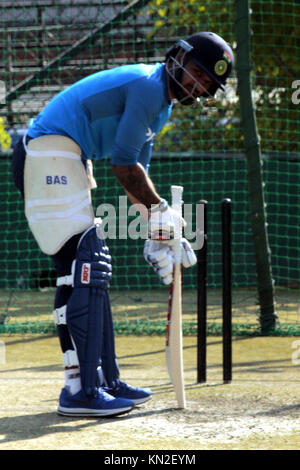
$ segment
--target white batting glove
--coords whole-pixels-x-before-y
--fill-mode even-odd
[[[144,256],[145,260],[149,263],[161,279],[166,286],[172,282],[172,277],[174,260],[173,253],[169,245],[165,243],[158,242],[153,240],[146,240],[144,247]]]
[[[181,231],[184,226],[186,226],[186,223],[179,213],[168,206],[167,200],[162,199],[160,204],[156,205],[149,210],[150,217],[149,219],[148,226],[149,238],[156,241],[163,242],[171,246],[173,243],[174,239],[178,239],[180,235],[177,231]]]
[[[172,281],[172,276],[174,264],[174,256],[172,250],[175,240],[179,238],[183,227],[186,226],[186,223],[179,213],[168,206],[168,202],[163,199],[160,204],[149,210],[150,216],[148,226],[150,240],[145,241],[144,256],[146,260],[153,268],[156,273],[161,277],[164,284],[170,284]],[[181,238],[181,262],[184,267],[187,268],[197,263],[197,258],[190,244],[185,238]],[[176,227],[179,227],[180,233],[176,234]]]
[[[189,242],[184,238],[182,238],[181,241],[181,260],[182,264],[185,268],[189,268],[197,263],[197,258],[194,251],[191,246]]]
[[[165,285],[168,285],[172,282],[173,278],[174,258],[172,248],[167,244],[163,242],[157,242],[153,240],[146,240],[144,248],[144,258],[149,263]],[[197,258],[189,242],[184,237],[181,241],[181,259],[182,265],[186,268],[190,267],[197,263]]]

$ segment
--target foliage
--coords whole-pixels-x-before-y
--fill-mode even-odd
[[[298,125],[299,119],[299,108],[291,100],[292,90],[291,83],[297,79],[298,63],[298,56],[296,52],[299,47],[300,28],[299,23],[300,6],[290,1],[275,1],[271,3],[258,0],[251,2],[251,37],[253,101],[256,108],[257,123],[263,152],[280,153],[299,153]],[[216,152],[221,151],[242,151],[243,145],[239,123],[239,110],[235,80],[233,79],[229,98],[224,100],[213,110],[175,109],[167,126],[167,130],[157,140],[157,149],[164,150],[190,151],[195,150]],[[235,2],[231,0],[227,2],[203,0],[172,1],[164,0],[153,0],[150,4],[148,12],[151,16],[154,26],[150,34],[154,36],[167,35],[179,38],[201,30],[210,30],[220,35],[232,45],[235,51],[236,21]]]
[[[10,135],[6,130],[4,120],[3,118],[0,118],[0,147],[4,150],[6,150],[10,148],[11,144],[11,139]]]

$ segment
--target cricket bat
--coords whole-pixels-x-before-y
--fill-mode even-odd
[[[181,264],[181,241],[182,229],[178,227],[175,230],[175,242],[173,248],[175,261],[173,275],[173,280],[170,286],[167,326],[166,331],[166,348],[165,346],[167,368],[174,388],[179,408],[185,408],[186,406],[184,383],[183,357],[182,334],[182,287]],[[172,200],[172,208],[182,215],[182,200],[183,186],[171,186]]]

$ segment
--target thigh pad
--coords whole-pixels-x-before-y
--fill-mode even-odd
[[[25,205],[25,214],[32,232],[42,251],[47,254],[52,255],[58,252],[61,248],[73,235],[83,232],[93,224],[94,219],[89,182],[84,166],[81,160],[81,152],[79,147],[72,139],[62,136],[50,135],[33,139],[28,143],[24,173]]]

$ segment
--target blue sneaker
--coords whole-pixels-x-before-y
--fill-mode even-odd
[[[59,415],[78,417],[76,416],[91,417],[103,417],[119,415],[130,411],[134,405],[131,400],[123,398],[115,398],[110,395],[100,388],[96,397],[89,398],[81,391],[73,395],[71,395],[67,389],[63,388],[60,395],[59,404],[57,411]]]
[[[134,405],[138,405],[143,403],[149,400],[152,396],[152,392],[150,389],[146,388],[133,387],[119,380],[117,380],[115,387],[104,387],[104,390],[112,396],[118,399],[128,399],[132,401]]]

